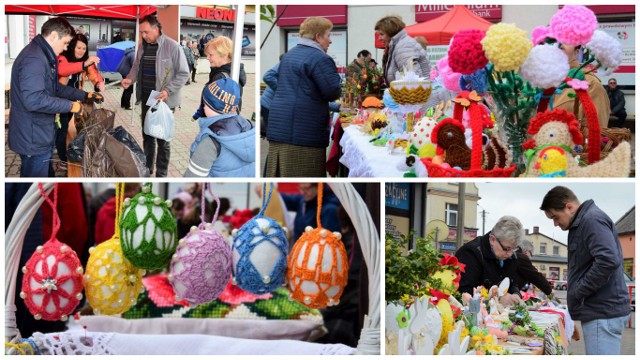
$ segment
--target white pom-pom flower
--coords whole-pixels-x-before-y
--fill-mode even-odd
[[[545,89],[559,86],[565,79],[570,69],[568,59],[565,53],[557,47],[552,45],[544,44],[533,47],[520,69],[520,73],[523,79],[528,80],[533,86]]]
[[[587,49],[589,49],[601,65],[601,67],[605,75],[609,75],[619,66],[622,61],[623,53],[622,45],[618,40],[601,30],[596,30],[592,36],[591,40],[585,45]]]

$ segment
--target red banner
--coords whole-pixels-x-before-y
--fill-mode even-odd
[[[28,24],[29,32],[29,41],[36,37],[37,33],[36,24],[36,16],[34,15],[30,15],[28,16],[28,20],[29,26]]]
[[[454,5],[415,5],[415,21],[418,23],[430,20],[438,17],[452,9]],[[502,21],[502,5],[465,5],[466,7],[477,15],[485,19],[494,22]]]
[[[276,10],[277,15],[284,13],[277,22],[277,25],[281,27],[290,27],[299,26],[307,17],[316,16],[324,17],[331,21],[335,25],[347,25],[347,5],[277,5]]]

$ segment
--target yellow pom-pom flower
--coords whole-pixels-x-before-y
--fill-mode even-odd
[[[515,71],[523,64],[526,59],[528,54],[532,47],[532,43],[527,37],[527,32],[518,28],[513,24],[498,23],[490,27],[486,33],[485,38],[481,41],[485,55],[489,61],[493,63],[496,71]]]

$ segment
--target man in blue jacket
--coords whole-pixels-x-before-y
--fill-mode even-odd
[[[568,282],[567,303],[572,319],[581,321],[587,355],[607,355],[620,354],[622,332],[631,310],[627,287],[624,281],[622,252],[614,222],[590,199],[581,204],[575,194],[568,187],[556,186],[545,195],[540,209],[544,211],[546,216],[564,231],[568,231]]]
[[[55,138],[55,113],[83,113],[83,104],[69,100],[85,100],[89,99],[99,102],[103,99],[100,94],[93,92],[88,93],[73,87],[61,85],[58,81],[58,55],[67,49],[75,30],[66,19],[59,17],[49,19],[43,24],[40,35],[36,36],[20,53],[12,66],[10,99],[11,103],[8,132],[8,144],[10,149],[20,155],[21,161],[20,177],[48,177],[54,175],[51,161]]]
[[[196,114],[200,131],[191,147],[189,165],[185,173],[184,177],[255,177],[255,128],[253,124],[237,113],[240,100],[240,86],[231,78],[222,78],[206,85],[203,90],[201,99],[202,105]]]
[[[281,194],[287,210],[296,212],[293,235],[291,245],[300,238],[307,226],[317,227],[316,219],[317,209],[318,183],[299,183],[300,194]],[[327,229],[333,232],[341,232],[340,221],[338,215],[338,210],[341,204],[338,199],[329,188],[325,185],[323,193],[322,211],[320,215],[322,226]]]

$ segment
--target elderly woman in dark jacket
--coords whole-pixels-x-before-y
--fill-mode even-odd
[[[283,56],[280,63],[277,88],[270,108],[267,135],[269,146],[268,158],[265,172],[267,177],[325,177],[326,149],[329,142],[329,131],[330,123],[328,102],[338,99],[341,92],[341,84],[334,60],[325,53],[331,44],[330,33],[333,25],[328,19],[320,17],[309,17],[300,26],[300,43]]]
[[[409,69],[412,62],[413,70],[418,76],[428,78],[430,74],[430,65],[423,48],[417,41],[408,35],[404,29],[406,25],[399,16],[387,16],[382,18],[376,23],[375,28],[381,40],[385,45],[385,59],[383,59],[383,65],[384,77],[388,85],[396,79],[396,72],[401,71],[405,68]]]

